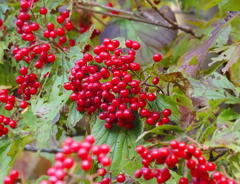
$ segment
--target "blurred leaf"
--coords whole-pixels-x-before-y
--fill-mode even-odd
[[[217,57],[216,58],[212,58],[212,63],[208,64],[211,66],[214,63],[221,61],[225,61],[227,60],[228,62],[226,66],[225,65],[223,69],[222,70],[224,74],[225,74],[231,66],[239,60],[240,45],[239,43],[231,46],[230,46],[223,52]]]
[[[240,86],[240,60],[237,61],[237,62],[232,65],[229,71],[231,80],[235,86]],[[237,92],[240,93],[240,91]]]
[[[127,39],[135,40],[141,44],[141,47],[137,53],[135,57],[139,59],[135,61],[143,65],[152,61],[151,59],[153,54],[158,53],[158,52],[163,53],[163,48],[170,45],[171,42],[176,38],[177,32],[176,30],[170,30],[165,28],[147,24],[134,21],[131,21],[123,19],[113,19],[106,27],[100,36],[101,42],[105,38],[110,38],[112,39],[118,37],[123,37]],[[152,9],[144,9],[144,15],[150,17],[155,20],[165,23],[158,13]],[[175,22],[175,16],[168,6],[164,6],[160,9],[166,14],[164,15],[169,18]]]
[[[237,181],[238,180],[239,182],[240,178],[240,153],[238,153],[235,155],[230,157],[229,160],[230,167],[233,174]]]
[[[200,47],[185,54],[183,57],[184,58],[183,63],[178,63],[179,67],[180,70],[184,70],[190,77],[196,77],[197,75],[198,70],[201,68],[205,60],[206,54],[207,56],[208,51],[223,31],[228,28],[228,26],[235,18],[239,16],[240,12],[236,12],[232,14],[227,21],[223,21],[213,24],[216,28],[211,32],[210,37],[206,39],[205,43]],[[198,58],[197,56],[198,61],[198,65],[190,65],[189,63],[197,54]]]
[[[83,118],[83,114],[76,109],[77,105],[74,101],[70,106],[68,116],[66,123],[67,127],[68,126],[74,127],[77,123],[78,122]]]
[[[204,10],[207,10],[213,7],[214,6],[218,5],[219,3],[223,1],[224,0],[212,0],[207,4],[208,5],[204,7]]]
[[[223,63],[227,62],[224,60],[222,61],[217,63],[206,69],[200,71],[199,74],[200,75],[208,76],[214,73],[219,67],[223,65]]]
[[[164,134],[166,133],[163,133],[164,130],[173,131],[177,132],[181,134],[185,134],[185,131],[183,130],[177,126],[169,125],[162,125],[160,126],[159,126],[155,128],[154,128],[151,130],[143,132],[137,139],[136,142],[138,142],[140,140],[145,136],[150,133],[161,134],[159,135]]]
[[[238,119],[240,118],[240,114],[233,111],[232,109],[228,108],[229,109],[224,109],[220,115],[218,117],[219,120],[222,121],[228,121]]]
[[[219,8],[221,13],[224,14],[229,11],[231,10],[232,11],[240,11],[240,7],[239,6],[235,6],[240,2],[237,0],[222,0],[221,3],[218,4]]]
[[[101,121],[98,117],[92,129],[92,134],[96,139],[96,144],[100,145],[103,144],[107,144],[111,147],[111,151],[109,155],[112,160],[112,163],[109,169],[110,170],[112,171],[114,176],[118,175],[124,165],[128,162],[135,156],[136,156],[135,148],[137,145],[142,143],[141,141],[137,144],[135,144],[137,137],[141,134],[143,127],[142,123],[140,122],[139,117],[135,114],[135,119],[133,123],[134,124],[134,128],[130,130],[128,130],[124,127],[122,128],[117,126],[113,126],[113,128],[109,130],[104,127],[103,121]]]
[[[120,4],[121,9],[126,10],[130,10],[131,12],[132,8],[132,3],[133,5],[132,1],[128,0],[129,1],[123,0],[118,0],[119,6]]]

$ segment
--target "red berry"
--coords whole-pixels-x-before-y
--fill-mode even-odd
[[[162,113],[165,117],[166,117],[170,116],[172,112],[171,111],[170,109],[164,109]]]
[[[121,183],[125,181],[126,179],[124,175],[123,174],[119,174],[116,179],[117,181]]]
[[[14,180],[13,180],[8,176],[4,178],[4,184],[14,184]]]
[[[156,95],[152,93],[150,93],[147,95],[147,99],[150,101],[154,101],[156,99]]]
[[[155,62],[158,62],[162,60],[162,58],[161,54],[154,54],[153,59]]]
[[[64,25],[67,31],[68,30],[69,31],[73,29],[73,25],[72,22],[68,21],[70,22],[65,23],[65,25]]]
[[[29,70],[25,67],[21,67],[19,71],[20,74],[23,75],[27,75],[28,71]]]
[[[40,8],[39,13],[43,15],[46,15],[48,11],[45,7],[41,7],[43,8]]]
[[[135,50],[138,50],[140,47],[141,46],[140,43],[134,41],[132,44],[132,48]]]
[[[19,174],[20,173],[16,170],[12,170],[9,175],[10,178],[14,180],[18,178]]]
[[[19,107],[23,109],[27,108],[28,104],[26,101],[21,101],[19,105]]]
[[[127,41],[126,39],[125,46],[128,48],[132,48],[133,41],[132,41],[128,39]]]
[[[57,22],[60,24],[62,24],[65,20],[64,16],[60,15],[57,17]]]
[[[152,84],[157,85],[159,83],[159,79],[160,78],[156,77],[152,80]]]

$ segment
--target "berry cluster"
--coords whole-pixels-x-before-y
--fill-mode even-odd
[[[184,142],[179,142],[175,140],[170,142],[170,147],[163,147],[159,149],[154,149],[150,150],[141,145],[137,146],[136,150],[142,159],[143,168],[135,172],[135,177],[138,178],[142,177],[142,175],[145,180],[149,180],[156,177],[156,180],[159,184],[164,183],[171,178],[171,174],[168,168],[172,168],[177,165],[180,159],[186,159],[186,166],[190,171],[191,177],[192,175],[191,181],[183,176],[178,183],[181,184],[236,184],[234,181],[230,180],[225,177],[219,172],[209,173],[215,171],[216,167],[213,162],[209,162],[202,156],[202,152],[193,145],[188,145]],[[150,168],[150,164],[155,161],[155,164],[159,164],[164,165],[162,169],[154,169]]]
[[[16,23],[17,27],[17,31],[21,36],[22,40],[30,42],[30,46],[28,49],[27,47],[21,48],[15,47],[13,51],[14,57],[17,61],[25,60],[24,61],[29,64],[32,59],[39,55],[38,59],[35,63],[34,66],[39,69],[43,67],[45,64],[54,62],[56,59],[55,55],[50,50],[52,44],[55,48],[62,47],[68,40],[66,36],[67,32],[72,30],[74,26],[69,19],[69,12],[67,11],[62,12],[61,15],[57,16],[56,21],[60,24],[55,26],[53,23],[47,23],[45,28],[41,27],[37,22],[31,21],[31,15],[28,13],[30,8],[32,8],[34,4],[26,0],[22,0],[20,5],[21,9],[20,10],[20,14],[18,15]],[[45,7],[41,7],[39,11],[40,14],[45,16],[49,12]],[[48,39],[48,42],[39,40],[36,37],[37,34],[42,34],[44,38]],[[75,43],[74,40],[69,39],[69,45],[74,47]],[[69,49],[66,45],[63,49]],[[60,28],[59,25],[63,25]]]
[[[10,95],[9,97],[8,92],[8,90],[7,89],[4,89],[0,90],[0,100],[2,103],[6,103],[5,108],[7,111],[11,111],[13,108],[16,100],[15,96]]]
[[[60,184],[64,184],[64,182],[63,181],[66,175],[66,171],[74,166],[76,163],[73,158],[69,157],[71,153],[77,153],[79,158],[81,159],[81,168],[85,171],[89,171],[92,167],[92,161],[94,156],[95,156],[97,161],[103,166],[106,167],[110,165],[111,165],[111,159],[105,155],[109,154],[110,148],[109,146],[105,144],[101,145],[93,145],[95,141],[95,139],[92,135],[88,135],[83,142],[79,143],[80,142],[76,142],[71,138],[67,138],[65,142],[65,144],[62,149],[63,151],[62,153],[60,152],[55,155],[55,162],[54,167],[48,169],[47,173],[49,177],[48,181],[44,180],[39,184],[47,184],[51,183]]]
[[[104,178],[102,178],[102,181],[100,182],[94,183],[97,184],[109,184],[111,183],[111,179],[109,177],[105,177],[104,176],[109,172],[104,168],[99,168],[97,171],[98,175],[103,177],[104,177]],[[125,175],[124,174],[120,174],[116,177],[116,181],[120,183],[124,182],[126,179]]]
[[[15,128],[17,124],[18,123],[14,120],[12,120],[8,117],[6,117],[2,115],[0,115],[0,138],[2,135],[6,135],[8,132],[9,131],[7,127],[4,127],[7,125],[12,128]]]
[[[127,48],[129,48],[128,52],[125,56],[119,48],[118,48],[120,44],[118,40],[113,40],[105,38],[102,45],[94,47],[93,51],[96,55],[94,57],[90,54],[86,53],[83,58],[75,62],[75,67],[71,69],[71,73],[69,77],[70,82],[64,84],[65,89],[74,91],[70,98],[77,103],[77,110],[82,111],[86,110],[90,114],[99,109],[102,111],[99,115],[100,120],[106,120],[105,127],[108,129],[112,128],[113,124],[130,129],[133,127],[134,116],[134,112],[139,112],[142,117],[146,117],[146,123],[153,125],[154,123],[158,125],[169,122],[168,116],[171,116],[171,110],[166,109],[162,112],[151,112],[145,108],[148,101],[154,101],[157,96],[153,93],[148,93],[141,92],[141,85],[144,81],[134,79],[132,74],[140,70],[140,65],[135,62],[136,49],[137,51],[140,47],[140,43],[130,40],[126,40],[125,44]],[[155,62],[159,62],[162,58],[160,54],[156,54],[152,57]],[[96,66],[99,62],[105,65],[104,67]],[[104,83],[100,81],[104,79]]]
[[[28,69],[25,67],[21,67],[19,71],[19,72],[21,75],[16,77],[16,82],[19,84],[18,89],[18,93],[19,95],[23,95],[24,100],[29,100],[31,97],[31,95],[35,95],[38,91],[39,86],[40,88],[40,83],[41,82],[37,81],[37,77],[36,74],[32,73],[28,74]],[[21,108],[26,108],[27,106],[28,105],[24,102],[21,102],[20,105]]]
[[[13,170],[8,174],[10,175],[5,177],[3,182],[5,183],[3,184],[14,184],[16,179],[18,179],[19,175],[19,172],[17,170]]]

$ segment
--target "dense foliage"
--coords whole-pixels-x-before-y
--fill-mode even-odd
[[[88,183],[93,184],[125,183],[210,184],[238,184],[240,180],[240,113],[240,69],[239,44],[240,10],[237,0],[200,0],[196,1],[180,0],[73,0],[69,1],[43,0],[9,0],[11,1],[0,1],[0,169],[0,183],[9,184],[19,183],[62,184]],[[36,157],[43,157],[51,161],[53,166],[44,170],[45,175],[40,176],[28,175],[22,170],[16,168],[16,161],[29,151],[37,152]],[[176,4],[181,6],[180,13],[176,9]]]

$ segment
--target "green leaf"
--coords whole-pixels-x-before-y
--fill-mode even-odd
[[[229,160],[230,167],[233,174],[237,181],[239,181],[240,179],[240,153],[239,153],[235,155],[230,157]]]
[[[0,171],[1,169],[0,176],[0,181],[3,181],[4,177],[7,176],[8,173],[14,162],[16,156],[18,152],[22,150],[22,149],[25,145],[24,139],[17,137],[15,137],[14,140],[12,140],[9,138],[4,139],[0,139]]]
[[[199,75],[209,76],[210,75],[214,73],[219,67],[223,65],[223,63],[227,62],[226,61],[222,61],[220,62],[219,62],[206,69],[200,71]]]
[[[138,142],[140,140],[145,136],[150,133],[161,134],[159,135],[163,134],[161,135],[166,134],[162,132],[165,130],[177,132],[181,134],[186,134],[184,133],[186,132],[177,126],[169,125],[162,125],[160,126],[159,126],[151,130],[143,132],[137,139],[136,142]]]
[[[240,118],[240,114],[233,111],[232,109],[228,108],[229,109],[224,109],[218,117],[218,120],[223,121],[227,121],[234,120]]]
[[[180,116],[179,111],[177,105],[178,107],[178,103],[175,101],[170,97],[166,95],[162,94],[158,94],[158,95],[155,101],[151,102],[150,102],[152,110],[153,109],[159,110],[161,111],[165,109],[171,109],[172,113],[171,117],[170,115],[169,118],[169,119],[175,122],[176,123],[178,123],[180,118]]]
[[[69,112],[66,124],[68,126],[74,127],[78,121],[79,122],[82,118],[83,116],[83,114],[78,111],[77,112],[76,106],[77,108],[77,104],[74,102],[70,105]]]
[[[69,98],[71,92],[67,92],[58,97],[58,98],[54,101],[43,103],[45,101],[39,97],[38,100],[32,100],[32,108],[29,108],[25,113],[21,115],[22,119],[22,120],[18,122],[18,126],[14,131],[15,133],[26,135],[26,133],[34,132],[34,136],[36,139],[41,150],[43,146],[48,145],[51,138],[54,132],[53,133],[53,128],[60,117],[59,111],[63,106]]]
[[[134,124],[134,128],[130,130],[116,126],[113,126],[113,128],[109,130],[104,127],[103,121],[101,121],[98,117],[92,129],[92,134],[96,139],[96,144],[107,144],[111,147],[111,151],[109,155],[112,160],[112,163],[109,169],[110,170],[112,171],[114,176],[118,175],[124,165],[128,162],[134,157],[136,156],[135,147],[139,144],[141,144],[141,140],[137,145],[135,142],[137,138],[141,133],[143,128],[143,126],[139,119],[140,118],[136,115],[135,114],[135,119],[133,123]]]
[[[204,8],[203,10],[207,10],[211,8],[216,5],[217,5],[224,0],[211,0]]]

